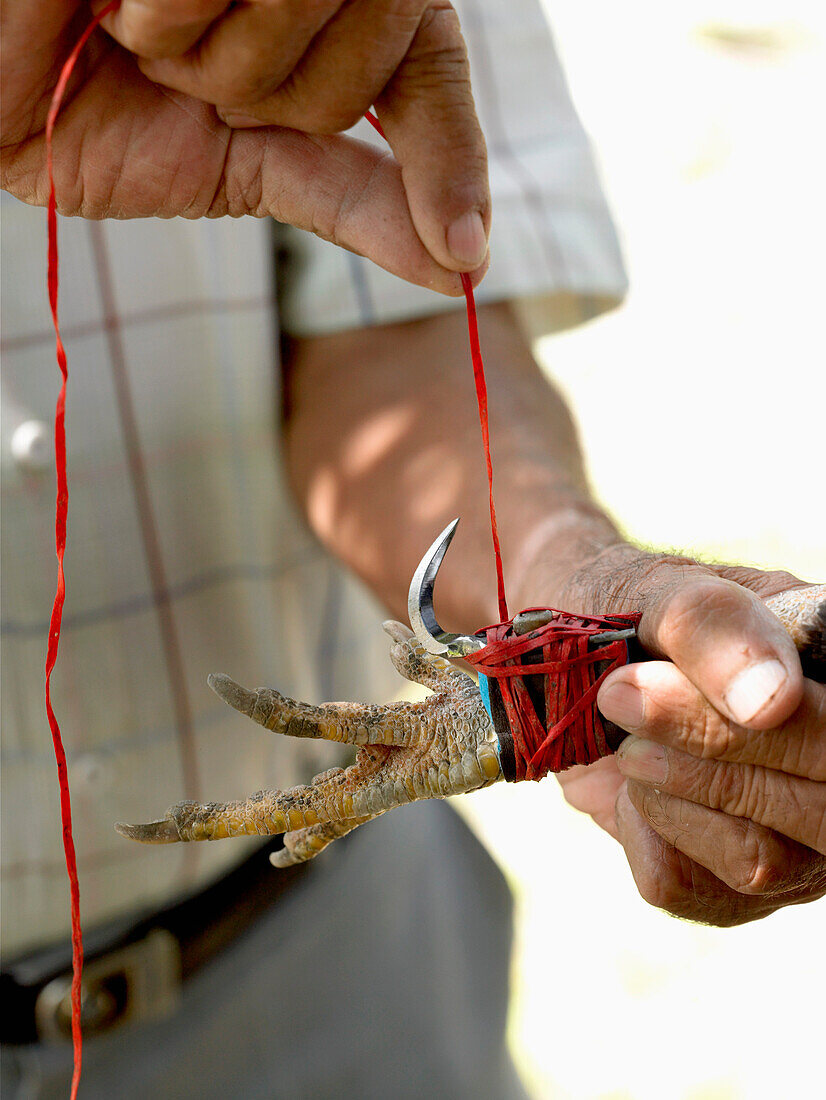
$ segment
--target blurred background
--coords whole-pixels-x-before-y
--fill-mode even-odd
[[[638,541],[701,556],[788,569],[809,580],[826,580],[824,299],[826,256],[823,105],[826,101],[826,7],[821,0],[720,0],[705,2],[546,0],[555,35],[579,112],[592,138],[627,257],[632,290],[622,310],[539,344],[540,356],[577,411],[596,490],[625,529]],[[825,1095],[823,1070],[826,902],[797,907],[739,929],[714,930],[678,922],[641,902],[616,844],[564,804],[554,780],[498,788],[456,801],[507,874],[517,899],[517,942],[509,1039],[533,1096],[563,1100],[732,1100]],[[628,438],[621,462],[613,440]]]

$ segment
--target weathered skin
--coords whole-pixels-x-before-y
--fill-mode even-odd
[[[126,837],[148,843],[219,839],[232,836],[284,834],[285,848],[271,858],[276,865],[285,866],[312,858],[331,842],[386,811],[414,800],[446,797],[482,788],[502,778],[493,729],[474,680],[444,659],[427,654],[405,625],[388,621],[383,627],[393,640],[391,659],[401,675],[435,692],[422,702],[369,705],[346,703],[306,704],[284,697],[269,687],[249,692],[224,675],[209,676],[209,684],[227,703],[274,732],[300,737],[320,738],[360,746],[353,764],[346,768],[334,768],[317,775],[310,785],[256,793],[244,801],[204,804],[183,801],[170,808],[162,820],[138,825],[116,824],[115,829]],[[766,601],[785,626],[805,659],[826,662],[826,585],[783,593]]]

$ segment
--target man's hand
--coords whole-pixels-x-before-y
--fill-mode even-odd
[[[462,293],[455,271],[474,271],[475,283],[483,276],[490,215],[485,146],[474,111],[466,52],[456,16],[448,3],[419,0],[293,3],[289,0],[235,4],[218,0],[125,0],[81,53],[55,132],[55,178],[59,212],[87,217],[272,216],[361,253],[408,280],[450,294]],[[2,186],[25,201],[44,206],[47,198],[44,127],[51,94],[61,66],[92,14],[87,4],[48,0],[35,4],[9,0],[3,10]],[[336,132],[352,125],[374,103],[396,158]]]
[[[690,560],[651,555],[628,545],[588,492],[576,436],[564,403],[541,374],[507,305],[480,308],[496,469],[497,507],[511,608],[546,605],[587,613],[642,612],[641,637],[648,652],[673,661],[614,672],[611,685],[630,675],[672,677],[653,686],[661,729],[693,731],[670,749],[699,755],[700,733],[735,726],[767,731],[806,721],[817,730],[811,683],[804,680],[795,645],[761,599],[803,585],[789,574],[704,566]],[[404,614],[409,581],[424,549],[451,518],[461,514],[463,521],[439,578],[439,619],[447,629],[470,632],[497,616],[484,465],[480,459],[479,428],[467,363],[465,319],[457,313],[408,324],[390,325],[296,342],[287,360],[286,449],[292,483],[318,535],[371,585],[398,617]],[[751,804],[706,809],[728,832],[710,830],[707,815],[665,828],[663,810],[646,814],[641,795],[653,786],[630,782],[615,817],[615,801],[627,782],[613,757],[561,775],[567,799],[624,842],[644,898],[689,918],[725,925],[751,919],[787,904],[816,897],[826,890],[826,860],[793,832],[779,832],[770,819],[754,820]],[[758,836],[762,871],[751,879],[758,892],[746,893],[724,881],[719,852],[745,854]],[[806,774],[794,771],[792,754],[785,761],[780,796],[804,798],[819,773],[811,769],[819,737],[807,735]],[[770,736],[765,732],[742,735],[754,745]],[[702,793],[669,805],[703,804]],[[599,699],[611,717],[608,683]],[[720,740],[708,739],[706,752],[720,754]],[[773,752],[788,733],[775,736]]]
[[[826,895],[826,687],[803,678],[795,648],[760,598],[801,585],[789,575],[695,564],[616,548],[596,563],[591,580],[583,569],[571,589],[590,589],[586,603],[599,599],[606,610],[641,609],[640,638],[649,651],[670,660],[627,666],[611,674],[601,689],[597,703],[605,716],[630,733],[616,757],[559,776],[569,802],[590,814],[623,844],[640,892],[646,900],[677,915],[718,925],[738,924],[760,917],[786,905]],[[615,567],[626,558],[608,579],[609,558]]]

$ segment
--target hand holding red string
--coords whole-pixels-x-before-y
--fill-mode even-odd
[[[594,600],[613,611],[642,610],[639,635],[647,650],[670,661],[628,666],[611,673],[599,693],[598,704],[605,717],[632,733],[615,756],[558,776],[570,803],[587,813],[622,842],[639,889],[646,900],[677,915],[720,926],[754,920],[788,904],[811,900],[826,894],[826,687],[804,678],[792,641],[760,599],[802,585],[789,574],[719,566],[703,566],[685,559],[646,555],[624,546],[611,551],[579,573],[569,587],[570,596],[585,605]]]
[[[451,6],[424,0],[231,4],[223,0],[124,0],[119,11],[104,20],[113,37],[98,28],[79,59],[55,135],[55,176],[59,212],[89,217],[272,216],[359,252],[406,279],[455,296],[462,293],[456,271],[473,271],[474,283],[482,278],[490,210],[484,141],[475,116],[465,47]],[[49,0],[36,4],[7,0],[3,25],[2,186],[26,202],[45,206],[48,192],[43,126],[57,72],[92,15],[86,4]],[[336,133],[356,120],[374,102],[395,156]]]

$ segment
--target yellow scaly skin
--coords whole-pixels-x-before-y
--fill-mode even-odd
[[[141,825],[116,824],[117,831],[126,837],[149,843],[220,839],[228,836],[285,834],[285,848],[273,859],[280,867],[312,858],[331,842],[385,811],[415,800],[445,797],[485,787],[502,778],[492,725],[474,680],[445,660],[427,653],[407,627],[391,621],[383,626],[392,639],[391,659],[401,675],[435,692],[421,703],[396,702],[384,706],[345,703],[307,704],[283,697],[274,689],[245,690],[224,674],[209,676],[209,684],[222,699],[266,728],[290,736],[319,738],[360,746],[353,764],[346,769],[334,768],[315,777],[311,783],[282,791],[262,791],[243,801],[203,804],[184,801],[170,808],[163,820]]]
[[[163,820],[138,825],[116,824],[115,829],[124,836],[147,844],[219,839],[232,836],[284,834],[285,847],[271,858],[278,867],[312,859],[332,841],[390,809],[418,799],[442,798],[486,787],[502,778],[492,725],[474,680],[447,661],[427,653],[405,625],[387,621],[383,626],[393,641],[390,658],[401,675],[435,692],[422,702],[373,705],[344,703],[306,704],[284,697],[271,688],[248,691],[223,674],[209,676],[209,684],[224,701],[273,732],[299,737],[320,738],[359,746],[354,763],[345,769],[333,768],[316,776],[311,783],[286,790],[261,791],[245,800],[223,803],[181,802],[170,808]],[[801,651],[816,652],[826,662],[826,585],[782,593],[767,601]]]

